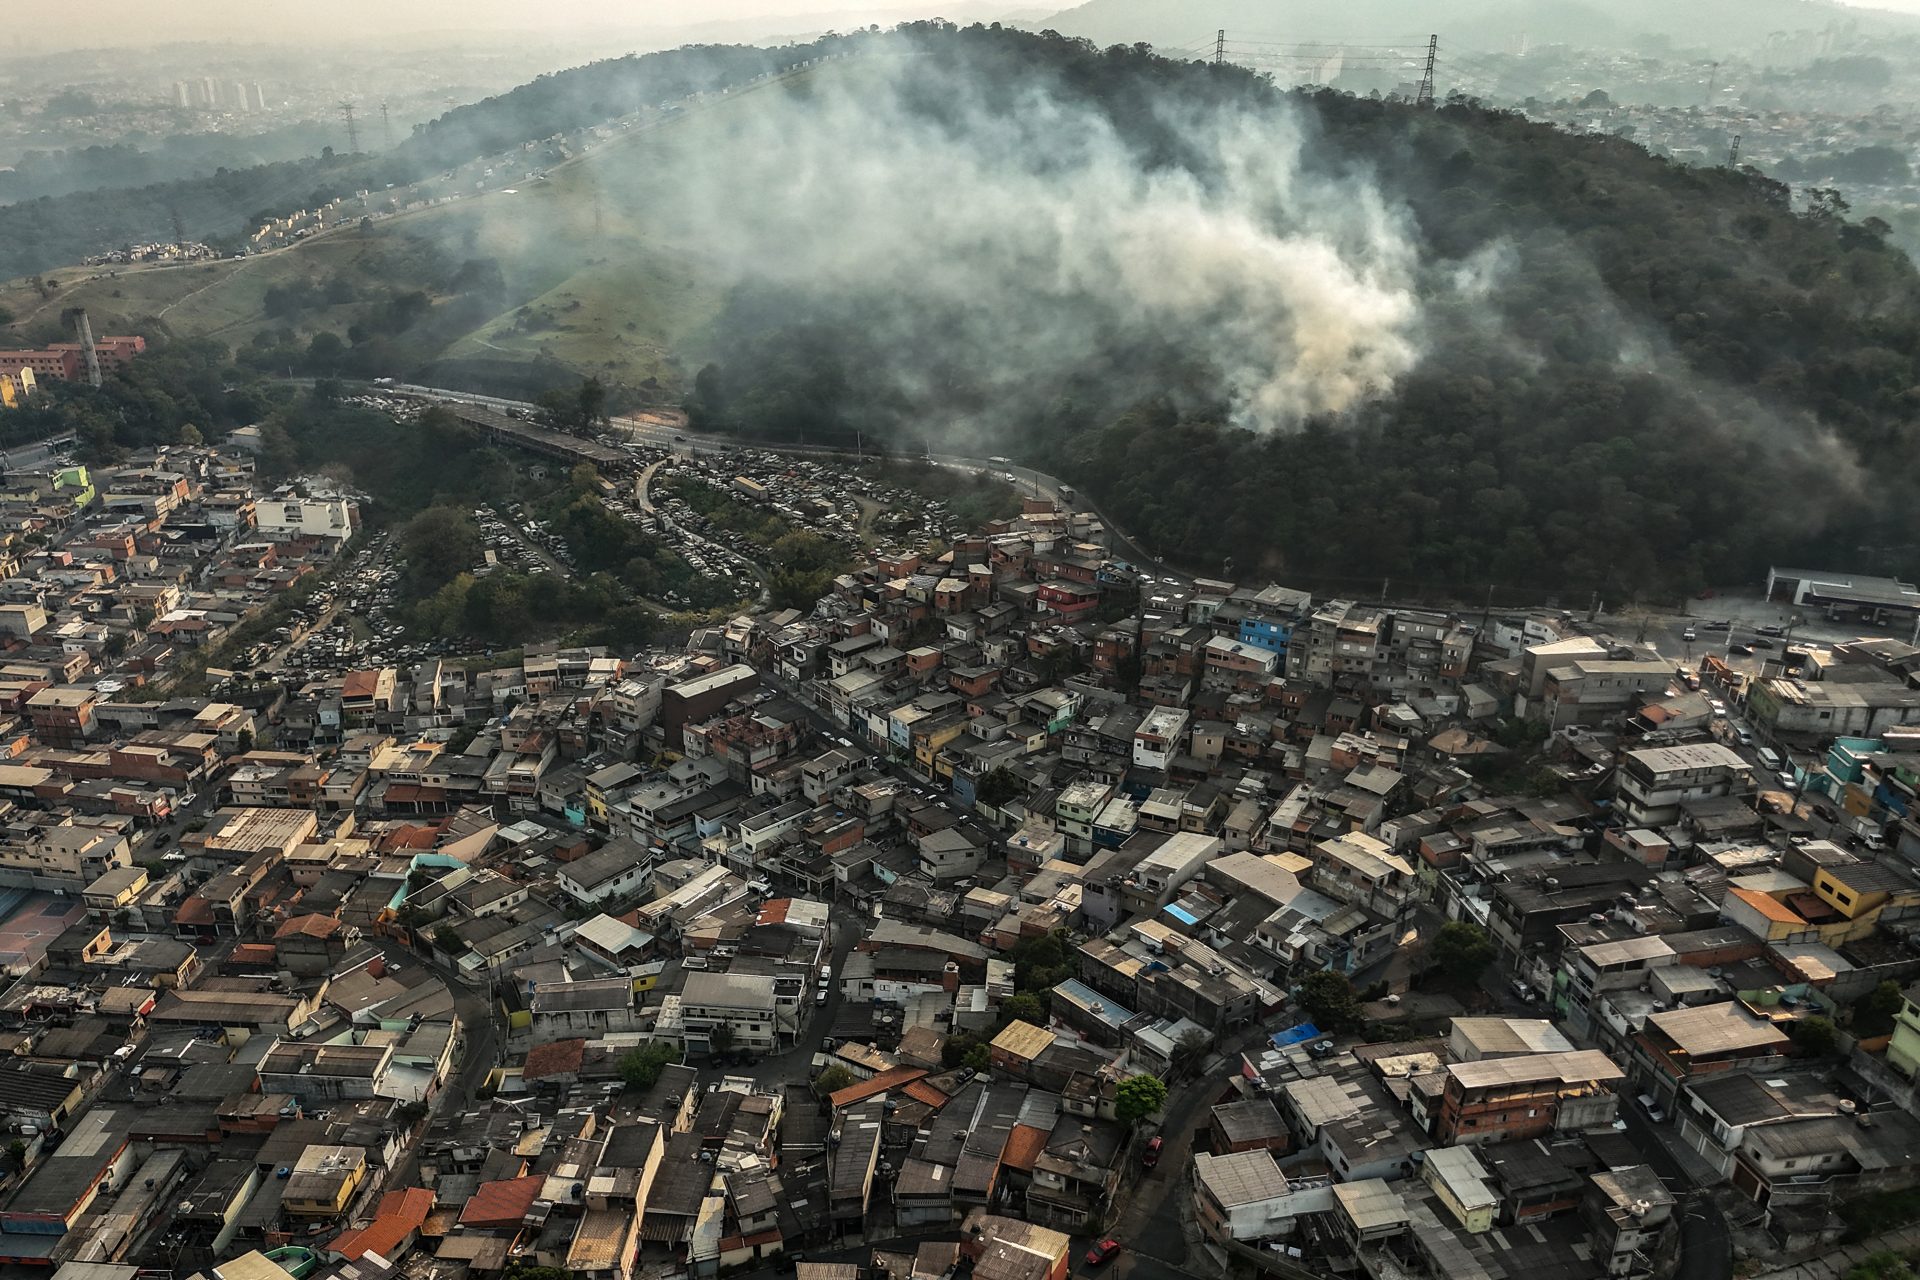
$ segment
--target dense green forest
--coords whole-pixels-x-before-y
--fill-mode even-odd
[[[843,38],[830,36],[812,44],[766,49],[743,46],[697,46],[608,60],[541,77],[501,95],[453,109],[382,155],[341,155],[328,148],[311,158],[247,167],[219,167],[212,175],[30,199],[0,208],[0,280],[40,272],[130,244],[174,241],[176,223],[189,240],[227,241],[243,235],[264,218],[320,205],[339,195],[398,186],[521,144],[748,80],[840,48]]]
[[[996,112],[1029,110],[1036,94],[1097,112],[1149,162],[1215,180],[1214,164],[1175,123],[1223,105],[1307,120],[1310,168],[1367,176],[1408,219],[1423,259],[1420,360],[1386,396],[1261,435],[1234,426],[1233,389],[1177,331],[1106,351],[1103,358],[1012,395],[939,337],[962,326],[936,297],[884,298],[743,283],[720,319],[716,360],[699,374],[688,406],[698,427],[832,438],[858,431],[918,439],[931,412],[986,405],[1003,426],[987,441],[1076,482],[1157,553],[1195,568],[1278,574],[1335,590],[1392,577],[1401,588],[1463,593],[1497,585],[1654,596],[1759,576],[1770,560],[1830,560],[1861,571],[1910,572],[1916,558],[1912,421],[1920,396],[1920,278],[1877,221],[1854,222],[1833,192],[1802,193],[1750,171],[1675,167],[1620,139],[1572,135],[1463,100],[1434,109],[1335,94],[1285,95],[1250,72],[1042,35],[921,23],[908,33],[954,65]],[[912,386],[887,375],[886,333],[907,331],[936,366]],[[914,109],[944,123],[949,103],[931,89]]]

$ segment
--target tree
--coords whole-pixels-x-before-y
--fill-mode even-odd
[[[659,1080],[665,1066],[678,1060],[679,1054],[668,1042],[656,1040],[628,1052],[620,1058],[617,1069],[626,1086],[635,1089],[648,1089]]]
[[[448,925],[441,925],[433,932],[433,939],[437,948],[451,955],[465,950],[465,945],[456,932]]]
[[[1464,986],[1476,984],[1496,954],[1494,944],[1484,929],[1470,922],[1457,920],[1446,923],[1434,938],[1429,954],[1436,967],[1453,983]]]
[[[1048,1010],[1040,997],[1032,992],[1018,992],[1001,1003],[1002,1020],[1006,1022],[1017,1020],[1043,1027],[1048,1023]]]
[[[1202,1029],[1192,1028],[1182,1033],[1175,1047],[1173,1060],[1175,1071],[1184,1072],[1192,1070],[1203,1058],[1213,1043],[1211,1036]]]
[[[851,1070],[844,1066],[836,1064],[828,1067],[815,1078],[812,1088],[817,1096],[826,1097],[857,1082]]]
[[[1819,1057],[1829,1057],[1837,1054],[1839,1046],[1839,1033],[1833,1022],[1825,1017],[1814,1016],[1795,1020],[1787,1025],[1787,1033],[1797,1047],[1810,1056]]]
[[[590,494],[597,492],[600,478],[598,470],[590,463],[582,462],[574,466],[569,473],[570,484],[575,493]]]
[[[1131,1126],[1159,1111],[1164,1104],[1167,1094],[1167,1086],[1157,1077],[1144,1073],[1131,1076],[1119,1083],[1115,1098],[1115,1116],[1121,1123]]]
[[[238,754],[245,754],[253,750],[255,742],[254,734],[251,728],[242,728],[236,738],[236,748]]]
[[[589,431],[596,425],[604,421],[606,416],[607,390],[603,382],[597,377],[589,377],[583,381],[577,393],[577,410],[581,431]]]
[[[1347,975],[1331,971],[1320,971],[1309,975],[1300,983],[1298,1002],[1317,1027],[1324,1031],[1346,1030],[1358,1024],[1358,1002]]]
[[[182,446],[191,447],[197,447],[204,444],[204,435],[191,423],[181,425],[178,435],[178,441]]]
[[[977,1073],[987,1071],[991,1064],[991,1047],[985,1043],[974,1043],[964,1051],[959,1062],[960,1066],[973,1070]]]
[[[1890,980],[1881,982],[1853,1005],[1851,1028],[1856,1036],[1868,1038],[1884,1035],[1892,1031],[1896,1017],[1905,1003],[1899,984]]]
[[[710,1052],[715,1055],[725,1054],[733,1047],[734,1035],[732,1027],[725,1023],[719,1023],[712,1027],[709,1038]]]
[[[997,807],[1024,793],[1025,787],[1018,775],[1003,767],[996,767],[981,777],[975,788],[976,799],[980,804],[991,807]]]
[[[477,527],[465,509],[448,505],[427,507],[406,524],[399,540],[406,560],[410,591],[416,596],[429,595],[472,566],[479,557],[482,544]]]

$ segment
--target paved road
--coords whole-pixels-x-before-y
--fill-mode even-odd
[[[991,472],[1005,476],[1019,488],[1029,489],[1062,505],[1090,512],[1104,523],[1115,555],[1154,575],[1173,579],[1177,588],[1188,586],[1191,579],[1154,557],[1103,512],[1082,496],[1069,501],[1062,492],[1065,481],[1026,466],[961,455],[928,453],[921,460],[940,467],[972,473]],[[634,442],[667,449],[689,445],[723,450],[740,449],[821,457],[846,456],[847,450],[832,447],[760,440],[721,441],[688,435],[685,428],[644,422],[638,419],[617,417],[610,420],[613,427]],[[457,390],[413,384],[397,384],[381,389],[434,399],[533,412],[537,407],[529,403]]]
[[[452,994],[461,1029],[454,1053],[457,1070],[433,1102],[427,1132],[449,1106],[456,1111],[468,1105],[488,1072],[498,1064],[500,1028],[489,989],[471,986],[449,975],[445,967],[432,964],[432,972],[444,982]],[[418,1185],[419,1146],[417,1142],[395,1167],[387,1184],[390,1189]],[[419,966],[431,964],[417,953],[385,938],[375,940],[390,964]]]
[[[1677,1197],[1681,1236],[1681,1255],[1677,1273],[1678,1280],[1732,1280],[1731,1232],[1721,1211],[1706,1191],[1694,1189],[1686,1172],[1636,1102],[1623,1097],[1618,1114],[1626,1125],[1626,1134],[1646,1162]]]

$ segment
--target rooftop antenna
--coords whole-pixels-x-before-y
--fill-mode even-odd
[[[339,105],[339,109],[344,118],[347,134],[349,153],[357,153],[359,149],[357,130],[354,114],[355,109],[351,100],[343,100]]]
[[[1415,102],[1415,106],[1432,106],[1434,98],[1434,85],[1438,35],[1430,34],[1425,61],[1423,76],[1418,89]]]

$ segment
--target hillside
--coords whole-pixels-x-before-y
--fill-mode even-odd
[[[1913,406],[1920,397],[1920,277],[1885,232],[1820,192],[1797,214],[1785,187],[1751,172],[1677,168],[1620,139],[1573,135],[1465,104],[1431,110],[1347,96],[1283,94],[1252,73],[1049,36],[927,23],[850,43],[865,53],[728,96],[553,170],[548,183],[437,207],[246,262],[60,283],[50,299],[19,283],[0,297],[32,330],[75,301],[132,324],[151,314],[176,335],[214,335],[260,372],[403,374],[519,390],[599,375],[638,395],[685,398],[698,430],[1017,454],[1077,482],[1158,554],[1196,568],[1279,575],[1322,592],[1412,592],[1656,596],[1759,576],[1770,561],[1831,561],[1862,572],[1914,572]]]
[[[1920,18],[1817,0],[1621,0],[1605,4],[1568,0],[1449,0],[1445,6],[1415,7],[1392,0],[1310,0],[1285,6],[1284,13],[1265,0],[1088,0],[1028,26],[1089,39],[1100,46],[1144,40],[1164,49],[1210,49],[1215,30],[1225,28],[1231,37],[1281,41],[1409,44],[1431,32],[1441,33],[1443,47],[1512,51],[1523,33],[1532,44],[1568,43],[1582,46],[1651,49],[1666,46],[1720,53],[1760,49],[1772,33],[1817,33],[1839,24],[1896,34],[1920,34]]]
[[[545,76],[500,95],[457,108],[424,125],[390,151],[377,155],[335,155],[330,148],[306,159],[250,167],[222,168],[210,175],[142,186],[86,191],[0,206],[0,278],[49,270],[130,244],[173,241],[177,224],[189,240],[238,242],[266,216],[278,216],[359,191],[401,188],[476,159],[701,93],[726,90],[832,50],[843,42],[831,37],[813,43],[776,48],[700,45],[607,60]]]
[[[698,346],[721,302],[698,268],[698,244],[669,245],[646,229],[650,215],[671,188],[656,179],[669,157],[697,156],[712,133],[732,128],[741,116],[780,111],[781,99],[798,91],[806,72],[716,98],[550,170],[547,181],[338,230],[253,257],[178,265],[69,268],[0,284],[0,305],[18,342],[55,339],[63,310],[84,305],[97,332],[161,330],[181,337],[214,338],[241,352],[260,351],[260,368],[375,375],[447,376],[515,391],[529,389],[534,364],[644,390],[650,382],[684,390],[680,351]],[[354,328],[375,322],[395,296],[418,292],[432,304],[418,322],[377,342],[351,343]],[[337,369],[309,369],[307,351],[322,332],[348,341],[349,351]],[[353,299],[331,304],[325,295],[293,307],[271,306],[273,291],[323,293],[330,285]],[[498,273],[484,294],[458,287],[462,267],[484,263]]]

